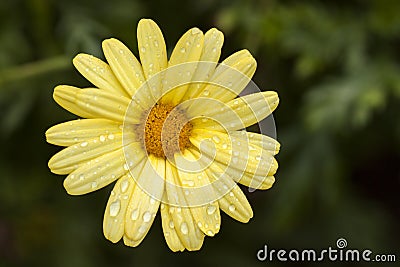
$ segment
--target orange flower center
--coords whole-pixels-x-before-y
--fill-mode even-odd
[[[165,104],[157,103],[149,112],[144,125],[144,141],[145,147],[148,153],[163,158],[168,157],[172,157],[176,152],[183,151],[190,146],[190,142],[189,138],[193,127],[191,123],[187,119],[183,111],[169,104]]]

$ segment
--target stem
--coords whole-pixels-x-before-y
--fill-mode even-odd
[[[29,78],[41,75],[45,73],[62,70],[70,66],[71,60],[65,56],[59,56],[50,58],[17,66],[4,70],[0,72],[0,87],[7,83],[16,81],[21,80],[29,79]]]

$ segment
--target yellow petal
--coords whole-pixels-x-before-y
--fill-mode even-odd
[[[258,175],[257,175],[239,170],[237,168],[233,168],[230,166],[226,166],[226,165],[219,162],[215,162],[215,165],[220,167],[218,168],[222,169],[228,175],[236,182],[253,189],[265,190],[271,188],[275,181],[275,177],[270,174],[270,176]],[[278,165],[278,164],[274,158],[274,164]]]
[[[198,96],[198,97],[202,96],[217,99],[223,102],[226,102],[236,97],[246,86],[250,81],[256,69],[256,61],[247,50],[240,50],[223,61],[215,70],[209,84],[205,86]]]
[[[114,74],[118,79],[121,84],[129,94],[131,97],[135,93],[137,89],[141,87],[145,82],[145,78],[143,73],[142,66],[130,50],[120,41],[116,39],[113,38],[103,41],[102,45],[105,56]]]
[[[201,248],[204,238],[204,234],[200,230],[193,219],[190,209],[186,203],[185,195],[182,187],[179,182],[179,178],[177,172],[176,167],[172,165],[168,160],[166,163],[166,194],[168,203],[182,203],[182,205],[174,206],[170,205],[169,209],[169,213],[173,220],[172,226],[176,229],[176,232],[180,240],[186,249],[190,251],[198,250]]]
[[[125,234],[129,239],[139,243],[143,240],[150,228],[153,222],[159,207],[161,198],[164,191],[165,161],[164,159],[160,159],[150,155],[141,172],[136,181],[137,186],[134,188],[131,199],[129,203],[125,220]]]
[[[197,28],[192,28],[185,33],[178,41],[171,55],[163,83],[163,93],[168,93],[163,97],[163,101],[177,105],[180,101],[188,88],[188,84],[192,79],[202,52],[204,37],[203,33]]]
[[[211,131],[203,129],[194,129],[190,141],[195,146],[203,153],[210,158],[214,160],[214,159],[231,168],[258,176],[272,176],[276,171],[278,166],[276,161],[271,153],[242,139],[238,139],[223,132]]]
[[[135,124],[140,123],[140,112],[135,114],[131,112],[129,116],[125,116],[126,111],[130,101],[128,98],[102,90],[94,89],[81,89],[70,86],[63,85],[55,87],[53,96],[56,102],[65,109],[79,116],[90,118],[103,118],[119,122],[124,122],[130,124]]]
[[[164,39],[162,33],[160,29],[155,22],[149,19],[141,19],[138,24],[137,33],[138,46],[140,58],[143,67],[144,75],[148,81],[148,85],[156,101],[157,101],[159,96],[161,96],[161,83],[162,77],[156,74],[166,69],[167,65],[167,58],[166,47]]]
[[[123,88],[116,77],[108,64],[97,58],[91,55],[85,54],[79,54],[73,59],[73,63],[77,70],[89,81],[94,85],[100,89],[104,89],[110,92],[116,93],[123,96],[128,96],[127,92]]]
[[[125,174],[129,171],[129,166],[133,166],[145,156],[140,143],[133,143],[125,147],[126,150],[135,151],[137,157],[135,158],[136,162],[132,161],[126,164],[125,155],[123,149],[120,149],[91,160],[70,174],[64,181],[64,186],[68,193],[72,195],[80,195],[95,191],[109,184]]]
[[[133,179],[129,173],[120,178],[116,183],[110,195],[106,208],[104,215],[103,224],[103,230],[105,237],[109,240],[114,243],[118,242],[122,237],[124,233],[125,219],[126,210],[135,184]]]
[[[253,145],[261,148],[272,153],[274,155],[275,155],[279,152],[280,148],[280,143],[276,140],[268,136],[261,134],[252,132],[248,132],[244,130],[242,131],[234,131],[229,133],[230,137],[235,137],[238,139],[243,140],[246,142],[248,142]]]
[[[223,33],[216,29],[214,27],[205,33],[204,40],[203,50],[200,57],[197,67],[192,79],[195,83],[190,85],[185,94],[182,101],[186,100],[191,99],[198,95],[202,90],[212,75],[216,67],[221,53],[221,49],[223,44],[224,38]]]
[[[126,234],[124,234],[123,239],[125,245],[131,247],[136,247],[140,244],[142,240],[138,241],[133,240],[129,238]]]
[[[213,108],[203,108],[202,111],[197,108],[191,107],[190,114],[196,114],[205,118],[200,119],[196,119],[191,122],[200,128],[206,128],[219,131],[224,130],[238,130],[252,125],[262,120],[271,114],[276,108],[279,102],[279,99],[277,93],[272,91],[267,91],[248,95],[232,100],[225,104],[220,102],[220,103],[210,100],[202,99],[203,106],[213,106]],[[200,99],[196,101],[201,101]]]
[[[122,124],[112,121],[104,119],[80,119],[66,122],[53,126],[46,131],[46,139],[48,143],[54,144],[60,146],[69,146],[93,139],[103,136],[107,137],[114,134],[120,133],[122,128]]]
[[[160,209],[162,222],[162,226],[165,239],[169,248],[174,252],[180,251],[184,251],[185,247],[184,246],[180,240],[176,230],[175,227],[174,222],[169,212],[170,212],[170,205],[161,203]]]
[[[246,197],[242,191],[236,184],[231,191],[218,200],[219,206],[225,213],[236,220],[241,222],[246,223],[253,217],[253,212],[251,207]]]
[[[248,222],[252,218],[253,214],[250,204],[248,202],[246,197],[238,186],[233,180],[231,176],[226,173],[222,165],[215,161],[210,161],[204,157],[200,157],[200,153],[192,148],[191,151],[199,160],[203,165],[208,167],[205,170],[215,191],[218,198],[218,202],[219,208],[233,218],[241,222]]]
[[[209,180],[200,163],[190,151],[187,149],[183,155],[177,153],[175,156],[175,160],[181,185],[185,193],[185,197],[195,222],[202,232],[209,236],[213,236],[219,231],[221,222],[218,204],[216,201],[219,198],[215,194],[212,185]],[[191,168],[186,170],[184,168],[187,161],[191,162]],[[196,164],[197,162],[197,166],[192,166]]]
[[[67,174],[75,170],[83,164],[90,160],[111,152],[116,150],[122,147],[122,133],[117,134],[102,135],[98,138],[83,142],[79,144],[76,144],[64,149],[53,156],[49,161],[48,165],[52,172],[58,174]]]

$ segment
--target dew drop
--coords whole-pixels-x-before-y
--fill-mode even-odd
[[[80,181],[84,180],[84,175],[82,174],[79,175],[79,180],[82,180]]]
[[[174,227],[174,222],[171,220],[169,223],[169,226],[172,230]]]
[[[208,90],[204,90],[203,93],[204,96],[209,96],[210,92]]]
[[[146,49],[143,45],[140,50],[143,54],[144,53],[146,52]]]
[[[212,215],[216,210],[216,207],[212,205],[209,205],[207,208],[207,213],[208,215]]]
[[[220,224],[218,223],[216,223],[215,227],[216,229],[220,229]]]
[[[113,217],[117,216],[120,210],[120,200],[117,200],[115,201],[110,204],[110,208],[109,212],[111,217]]]
[[[199,228],[202,228],[202,222],[199,221],[197,224]]]
[[[103,142],[106,140],[106,137],[103,135],[102,134],[99,138],[100,141]]]
[[[151,213],[147,211],[143,214],[143,221],[146,223],[150,221],[152,216],[151,217]]]
[[[208,230],[207,233],[208,236],[213,236],[214,234],[215,233],[211,230]]]
[[[261,159],[261,156],[259,155],[258,155],[254,158],[258,161],[262,160]]]
[[[223,143],[222,146],[223,149],[227,149],[228,145],[225,143]]]
[[[108,139],[113,140],[115,138],[113,134],[109,134],[108,137]]]
[[[191,30],[191,34],[194,35],[199,34],[201,31],[197,28],[192,28]]]
[[[232,204],[228,206],[230,207],[228,208],[230,212],[231,210],[231,212],[235,211],[236,207]]]
[[[79,145],[81,145],[81,147],[86,147],[88,144],[88,142],[83,142]]]
[[[125,181],[122,181],[120,186],[121,188],[121,192],[124,193],[127,191],[129,185],[129,181],[127,180],[123,180]]]
[[[239,156],[240,152],[238,151],[234,151],[233,154],[235,156]]]
[[[94,189],[97,187],[97,182],[95,181],[91,183],[91,188]]]
[[[129,170],[129,166],[126,164],[123,165],[124,170],[128,171]]]
[[[185,53],[186,52],[186,48],[182,47],[180,50],[181,53]]]
[[[146,226],[142,225],[141,225],[138,230],[139,233],[141,234],[145,233],[146,229],[147,229]]]
[[[217,52],[217,48],[215,46],[212,50],[213,53]]]
[[[131,214],[131,218],[133,221],[137,220],[139,215],[139,211],[136,209],[134,210],[133,210]]]
[[[184,233],[184,235],[188,234],[188,227],[186,222],[183,222],[180,227],[180,229],[183,235]]]
[[[153,43],[156,48],[157,46],[158,48],[159,44],[157,40],[153,40],[155,41]]]

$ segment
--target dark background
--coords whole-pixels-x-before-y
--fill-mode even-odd
[[[0,266],[268,266],[285,266],[279,262],[257,262],[256,253],[265,243],[272,249],[334,248],[337,238],[347,238],[348,248],[370,249],[375,253],[396,254],[399,262],[400,230],[399,188],[400,184],[400,15],[400,0],[303,1],[153,1],[37,0],[27,1],[0,1]],[[76,117],[56,105],[52,98],[53,87],[58,84],[89,85],[72,67],[72,57],[82,51],[102,58],[101,41],[106,38],[115,37],[125,42],[137,56],[136,29],[138,20],[144,17],[154,19],[163,30],[169,53],[178,39],[188,28],[196,26],[205,31],[214,26],[225,32],[225,42],[222,58],[242,48],[248,48],[258,61],[258,68],[253,80],[264,90],[277,90],[281,101],[274,115],[282,148],[278,158],[280,165],[273,189],[250,193],[244,188],[256,215],[248,224],[242,224],[223,215],[221,232],[215,238],[207,238],[200,252],[171,253],[164,240],[159,215],[142,245],[137,248],[127,248],[121,242],[115,245],[105,239],[102,233],[102,217],[111,187],[85,196],[74,197],[67,195],[62,186],[63,177],[51,174],[47,167],[47,160],[60,149],[45,142],[44,132],[50,126]],[[350,266],[364,266],[365,263],[346,263]],[[392,263],[378,266],[396,266]]]

